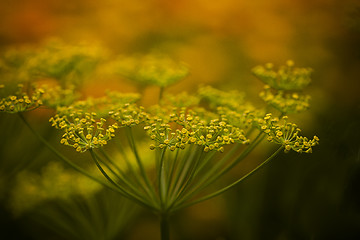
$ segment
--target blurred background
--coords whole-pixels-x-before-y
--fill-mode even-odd
[[[310,67],[314,69],[312,84],[308,87],[308,93],[312,95],[311,110],[295,117],[305,136],[317,135],[320,139],[320,145],[314,148],[314,153],[308,155],[291,153],[281,155],[269,165],[234,189],[222,196],[187,209],[174,216],[172,231],[173,239],[250,239],[360,239],[360,57],[360,2],[355,0],[275,0],[271,1],[261,0],[246,1],[238,0],[209,1],[203,0],[155,0],[141,1],[105,0],[101,1],[87,0],[58,1],[53,0],[1,0],[0,5],[0,49],[40,43],[49,38],[56,37],[70,43],[85,42],[101,44],[115,54],[146,53],[156,51],[168,54],[187,63],[191,69],[191,75],[168,91],[190,90],[202,83],[209,84],[222,89],[238,89],[255,99],[262,85],[251,73],[250,69],[256,65],[270,62],[281,64],[291,58],[298,67]],[[7,239],[63,239],[33,221],[34,217],[15,218],[11,212],[2,192],[0,229]],[[159,239],[157,219],[150,213],[140,213],[136,220],[126,220],[128,224],[124,226],[119,239]],[[13,168],[14,173],[29,166],[18,166],[16,159],[30,159],[17,135],[1,140],[1,168]],[[106,86],[107,82],[92,81],[85,85],[85,92],[96,95],[95,89]],[[1,125],[2,134],[11,135],[11,128],[21,132],[14,117],[13,126]],[[0,188],[7,189],[18,178],[10,177],[1,180]],[[272,149],[255,153],[253,157],[263,159]],[[36,153],[44,160],[48,154],[45,150]],[[28,148],[39,149],[35,142],[30,142]],[[41,168],[42,164],[32,163],[32,168]],[[129,88],[120,84],[118,88]],[[24,130],[23,134],[30,134]]]

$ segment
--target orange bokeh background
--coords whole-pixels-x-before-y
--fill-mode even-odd
[[[346,186],[351,172],[359,168],[359,141],[357,135],[360,131],[358,124],[360,110],[360,2],[355,0],[272,0],[224,0],[220,1],[200,0],[142,0],[125,1],[121,0],[75,0],[69,1],[47,0],[1,0],[0,5],[0,49],[29,44],[40,44],[48,38],[56,37],[70,43],[85,42],[101,43],[113,54],[123,54],[146,53],[153,51],[160,51],[182,60],[190,66],[191,75],[183,81],[170,88],[169,91],[190,90],[203,83],[210,84],[223,89],[237,89],[255,97],[262,86],[251,74],[250,69],[256,65],[268,62],[282,64],[289,59],[294,59],[296,66],[314,68],[313,81],[308,90],[312,97],[312,108],[310,113],[298,117],[306,133],[319,135],[321,143],[318,150],[301,165],[293,162],[298,168],[312,173],[312,177],[306,178],[315,181],[308,185],[318,186],[304,201],[302,208],[307,215],[300,215],[297,224],[304,224],[299,228],[310,235],[321,232],[320,228],[331,229],[332,218],[327,213],[337,207],[350,204],[345,198],[342,191]],[[228,215],[223,212],[226,207],[222,199],[216,199],[190,209],[180,218],[183,229],[188,229],[188,234],[204,240],[217,230],[222,231],[228,227]],[[104,89],[110,85],[130,91],[134,89],[126,82],[115,83],[110,80],[98,79],[101,81],[89,82],[84,91],[95,96],[102,85]],[[147,236],[151,240],[150,235],[158,233],[157,224],[151,220],[135,226],[145,233],[134,232],[128,239]],[[241,189],[249,195],[242,203],[253,204],[251,196],[272,196],[271,193],[255,193],[254,189],[248,190]],[[329,223],[316,229],[306,222],[313,220],[312,215],[320,222]],[[257,224],[252,233],[259,231],[258,226],[265,226],[264,220],[249,219],[249,222]],[[315,202],[318,188],[325,198]],[[334,219],[347,218],[346,214],[334,213]],[[353,208],[349,208],[349,212],[359,213],[359,205]],[[354,182],[360,184],[360,170],[352,175],[359,178]],[[158,90],[150,89],[147,94],[149,99]],[[266,188],[255,180],[252,187]],[[240,229],[246,232],[246,220],[239,220],[244,227]],[[267,239],[288,239],[279,233],[278,238]],[[324,206],[321,213],[315,214],[320,206]],[[298,204],[291,209],[300,212]],[[280,207],[287,214],[286,205]],[[283,190],[288,192],[297,186]],[[289,170],[290,177],[295,175]]]

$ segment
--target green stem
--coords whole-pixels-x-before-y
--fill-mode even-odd
[[[158,174],[158,182],[160,201],[163,208],[166,204],[167,198],[166,200],[167,192],[166,183],[168,180],[167,178],[166,180],[165,163],[164,158],[165,156],[166,148],[165,148],[161,150],[161,152],[159,165]]]
[[[133,200],[135,202],[142,206],[152,209],[154,209],[154,207],[140,200],[135,197],[130,195],[127,191],[121,188],[117,187],[114,186],[92,175],[87,171],[83,169],[79,166],[71,161],[66,157],[58,151],[46,140],[33,128],[21,113],[19,113],[19,117],[34,135],[51,151],[59,158],[70,166],[74,169],[98,183],[122,195],[123,196]]]
[[[175,167],[174,175],[173,173],[169,193],[169,195],[173,195],[176,191],[176,187],[177,187],[181,178],[184,173],[185,168],[187,168],[189,163],[187,161],[189,157],[191,152],[192,152],[193,146],[190,146],[190,149],[183,154],[183,152],[179,155],[181,155],[178,162],[180,163]]]
[[[160,221],[160,228],[161,236],[161,240],[170,240],[170,235],[169,220],[167,215],[162,215]]]
[[[265,135],[261,135],[263,134],[261,132],[255,139],[239,156],[232,162],[223,169],[220,171],[216,172],[211,180],[208,181],[212,183],[228,172],[242,160],[250,154],[255,147],[264,139]]]
[[[167,190],[166,190],[168,194],[167,193],[167,198],[169,197],[170,189],[170,185],[171,187],[174,177],[173,178],[174,174],[175,168],[177,166],[177,162],[179,154],[180,149],[178,147],[175,154],[175,157],[170,159],[172,159],[171,165],[168,176],[167,177],[168,181],[167,182]]]
[[[160,87],[159,98],[159,102],[162,100],[164,91],[164,87]]]
[[[127,173],[129,177],[131,176],[134,180],[138,186],[145,190],[146,193],[147,191],[143,188],[145,188],[144,183],[140,180],[142,179],[138,178],[138,174],[136,170],[134,168],[123,148],[124,147],[119,144],[118,147],[120,148],[118,148],[125,162],[128,169],[128,171]]]
[[[188,178],[194,162],[193,161],[197,152],[196,149],[190,149],[195,151],[188,151],[189,155],[187,153],[186,156],[182,160],[183,163],[181,167],[178,168],[178,173],[174,182],[174,187],[171,194],[170,201],[170,207],[175,203],[182,189]]]
[[[112,168],[111,166],[110,166],[104,161],[102,159],[96,152],[92,151],[97,160],[99,160],[99,163],[102,163],[121,183],[128,187],[127,190],[130,191],[139,198],[144,200],[147,198],[138,190],[140,189],[136,186],[134,184],[131,180],[131,179],[127,177],[126,173],[119,168],[117,168],[118,172],[115,172]],[[115,164],[103,149],[101,149],[102,152],[106,159],[110,162],[111,162],[112,166],[115,166]]]
[[[183,183],[182,182],[182,187],[178,193],[176,198],[173,203],[174,203],[184,195],[191,184],[196,175],[195,174],[198,165],[203,159],[203,153],[204,153],[202,148],[199,149],[199,154],[196,154],[197,158],[196,156],[195,161],[193,160],[190,162],[194,162],[194,163],[188,174],[187,180]]]
[[[198,199],[186,204],[180,205],[171,210],[173,210],[174,211],[178,209],[179,209],[191,206],[200,202],[210,199],[219,195],[233,187],[250,176],[260,169],[271,160],[282,150],[283,150],[284,146],[282,146],[276,150],[272,155],[248,173],[236,181],[229,185],[211,194],[210,194]]]
[[[119,189],[119,192],[122,192],[124,196],[143,206],[144,206],[153,210],[157,210],[155,207],[148,203],[144,201],[144,199],[138,197],[114,181],[106,172],[101,166],[97,158],[92,149],[89,149],[90,153],[96,165],[106,179],[111,183],[118,189]]]
[[[155,202],[157,201],[156,196],[154,188],[151,183],[148,177],[139,155],[138,152],[134,138],[131,128],[132,127],[126,127],[127,135],[130,146],[135,156],[135,158],[140,170],[140,174],[141,174],[144,181],[147,187],[146,189],[153,200]]]
[[[230,150],[227,155],[215,164],[210,171],[197,182],[196,183],[192,188],[182,199],[178,204],[182,205],[181,204],[186,201],[193,197],[194,195],[207,187],[217,180],[222,176],[229,171],[237,164],[249,154],[263,139],[262,134],[261,132],[255,139],[234,161],[230,163],[226,166],[224,166],[229,158],[231,158],[237,150],[237,146]]]

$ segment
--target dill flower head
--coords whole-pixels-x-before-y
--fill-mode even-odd
[[[10,194],[10,199],[9,204],[11,209],[15,215],[19,215],[45,202],[58,199],[65,200],[70,200],[71,197],[79,195],[85,197],[89,197],[102,189],[102,186],[94,181],[76,172],[65,168],[57,162],[49,162],[46,166],[42,168],[40,173],[36,173],[25,170],[21,172],[16,176],[15,185]],[[96,172],[96,169],[91,169],[91,172]]]
[[[155,54],[150,54],[143,56],[125,57],[121,57],[117,60],[112,63],[112,67],[114,71],[126,78],[142,85],[153,85],[161,87],[166,87],[170,85],[175,83],[184,78],[189,74],[189,70],[186,64],[182,62],[175,61],[172,59],[163,55]]]
[[[294,67],[294,61],[288,60],[285,65],[281,66],[276,70],[273,64],[269,63],[264,66],[259,65],[252,69],[252,73],[258,78],[266,84],[277,90],[300,90],[306,87],[311,81],[311,77],[312,69],[310,68],[300,68]]]
[[[35,54],[35,49],[27,47],[21,48],[14,48],[8,49],[0,54],[0,73],[1,79],[7,82],[19,82],[17,83],[26,82],[32,79],[29,74],[29,72],[24,68],[30,58],[32,58]]]
[[[310,96],[308,95],[303,94],[295,92],[288,92],[281,90],[275,90],[271,89],[269,85],[265,85],[264,89],[259,95],[267,104],[273,107],[283,113],[289,114],[302,112],[308,110],[310,106],[309,102],[310,100]]]
[[[261,130],[268,135],[267,140],[270,142],[278,144],[284,146],[284,151],[287,152],[291,150],[301,153],[303,152],[308,153],[312,153],[312,147],[319,144],[319,138],[315,135],[312,140],[299,135],[300,131],[296,124],[287,121],[288,117],[286,115],[279,120],[278,118],[274,117],[273,118],[271,114],[267,114],[263,119],[258,119],[258,126]]]
[[[61,141],[62,144],[73,147],[77,152],[84,152],[89,149],[102,147],[108,143],[115,135],[115,130],[120,127],[138,124],[143,121],[142,118],[146,119],[146,115],[142,113],[142,108],[137,107],[134,103],[140,96],[137,94],[125,94],[112,92],[108,92],[106,96],[99,98],[87,98],[86,100],[76,101],[71,106],[59,107],[57,109],[57,114],[49,120],[53,127],[64,131]]]
[[[62,86],[76,85],[77,86],[81,84],[83,80],[91,75],[97,65],[103,57],[102,49],[97,46],[92,46],[84,44],[72,45],[65,44],[58,40],[52,40],[47,42],[42,46],[36,49],[34,54],[28,59],[24,65],[24,71],[28,72],[31,79],[45,78],[49,78],[57,80],[61,83]]]
[[[243,108],[244,104],[245,94],[237,91],[236,90],[230,91],[222,91],[218,89],[214,88],[210,86],[204,86],[198,89],[199,96],[203,99],[203,100],[208,102],[211,108],[215,108],[219,106],[223,107],[227,107],[233,110],[237,110]],[[244,106],[247,107],[249,106]]]
[[[18,89],[15,94],[8,95],[8,96],[1,99],[0,100],[0,112],[16,113],[28,111],[33,110],[39,107],[43,104],[42,99],[42,95],[44,94],[44,90],[41,88],[33,89],[31,94],[28,94],[24,89],[24,85],[22,84],[18,84]]]
[[[140,106],[141,107],[138,106],[134,103],[127,103],[123,105],[123,106],[115,108],[114,110],[109,112],[110,117],[119,123],[119,126],[124,127],[129,127],[138,125],[143,123],[148,120],[148,115],[144,110],[144,108]]]
[[[45,89],[45,91],[41,98],[44,106],[55,109],[59,107],[61,107],[68,106],[72,104],[80,97],[79,93],[77,93],[74,86],[71,86],[67,88],[63,88],[59,85],[53,86],[47,85],[45,84],[40,87],[43,89]]]
[[[97,114],[93,112],[85,112],[81,110],[73,110],[65,109],[63,114],[61,111],[49,120],[53,127],[61,129],[65,132],[62,136],[60,143],[69,146],[73,147],[76,151],[80,152],[84,152],[89,149],[102,147],[107,144],[109,140],[115,137],[115,131],[118,127],[118,123],[108,124],[105,118],[96,118]]]
[[[173,94],[165,94],[165,96],[160,100],[161,102],[159,103],[163,106],[175,107],[179,108],[186,107],[192,107],[197,106],[200,102],[201,99],[200,96],[195,95],[187,93],[188,92],[181,92],[183,93]]]
[[[5,81],[30,82],[39,79],[54,79],[59,81],[62,87],[67,87],[71,85],[79,86],[83,80],[93,74],[95,68],[104,57],[104,50],[97,46],[82,44],[72,45],[66,44],[59,40],[50,40],[39,46],[29,46],[25,48],[13,49],[8,50],[0,56],[0,75]]]
[[[213,150],[224,152],[224,146],[237,143],[245,144],[249,143],[249,139],[246,138],[244,130],[236,126],[229,124],[225,115],[224,114],[220,115],[218,113],[209,111],[203,108],[199,107],[188,108],[184,107],[178,108],[174,106],[171,110],[167,107],[161,108],[156,110],[158,114],[152,115],[144,128],[154,143],[151,147],[151,149],[168,147],[172,151],[178,148],[183,149],[190,145],[202,146],[205,152]]]

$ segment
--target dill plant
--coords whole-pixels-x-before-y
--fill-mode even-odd
[[[90,66],[81,61],[94,63],[94,56],[75,48],[70,48],[69,54],[49,62],[53,66],[44,68],[38,59],[47,59],[42,51],[33,57],[30,66],[23,66],[24,69],[37,69],[26,73],[30,76],[46,76],[64,83],[54,87],[31,84],[26,89],[22,83],[16,93],[8,95],[0,100],[0,111],[17,114],[37,137],[56,155],[78,171],[160,216],[162,240],[169,239],[169,216],[176,211],[219,195],[237,184],[255,172],[281,152],[288,152],[292,150],[299,153],[310,153],[319,140],[315,135],[311,140],[301,135],[297,124],[289,122],[287,115],[308,110],[310,97],[302,92],[310,82],[311,68],[295,68],[292,60],[277,69],[271,64],[256,67],[252,70],[254,75],[266,84],[260,96],[266,104],[259,108],[245,101],[244,94],[237,91],[224,91],[208,86],[202,87],[195,93],[166,94],[164,90],[167,86],[186,77],[189,73],[186,64],[158,55],[118,58],[107,63],[107,70],[116,75],[127,78],[142,86],[155,85],[161,89],[158,103],[146,108],[140,105],[142,94],[109,92],[103,97],[78,100],[70,80],[75,75],[77,80],[85,76],[81,71],[88,71],[87,67],[82,69],[78,66]],[[70,159],[56,149],[29,124],[23,113],[39,107],[47,107],[55,109],[55,115],[49,119],[50,125],[62,131],[60,143],[70,147],[81,154],[88,154],[89,158],[101,173],[103,177],[95,175],[80,166],[75,159]],[[279,146],[265,161],[235,181],[216,190],[211,186],[250,154],[264,139]],[[61,61],[60,67],[68,66],[57,71],[56,66]],[[50,73],[47,68],[53,69]]]

